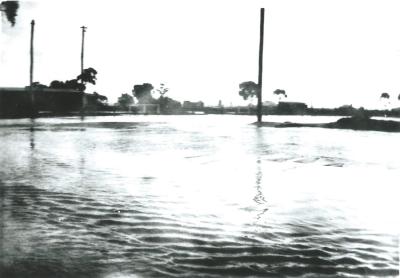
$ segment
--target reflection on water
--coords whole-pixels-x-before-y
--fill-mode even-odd
[[[274,129],[249,125],[254,119],[244,116],[184,116],[157,117],[132,116],[128,117],[89,117],[82,121],[78,118],[62,118],[0,121],[0,202],[0,277],[206,277],[249,276],[253,277],[300,276],[376,276],[393,277],[398,275],[398,244],[397,203],[400,162],[395,150],[400,138],[398,134],[302,128]],[[317,121],[313,118],[301,117],[301,121]]]
[[[29,127],[30,133],[30,148],[33,150],[35,146],[34,135],[34,130],[35,126],[34,128],[35,122],[34,124],[34,119],[31,119],[30,128]]]
[[[262,178],[261,161],[259,158],[257,161],[256,171],[257,169],[256,176],[256,187],[255,185],[256,190],[256,194],[254,198],[252,199],[261,207],[261,211],[257,214],[257,220],[261,219],[261,218],[268,209],[267,206],[267,201],[266,201],[262,191]]]

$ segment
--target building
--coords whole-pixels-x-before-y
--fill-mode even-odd
[[[201,101],[196,102],[184,101],[183,104],[183,109],[190,110],[203,109],[204,107],[204,103]]]
[[[88,108],[91,110],[98,110],[101,106],[101,102],[105,97],[98,94],[87,94],[83,92],[69,89],[56,89],[44,87],[35,87],[31,89],[30,87],[8,88],[0,88],[0,117],[23,117],[30,116],[33,111],[42,112],[48,112],[58,114],[81,111],[83,107]]]

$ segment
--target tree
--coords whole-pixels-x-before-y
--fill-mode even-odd
[[[160,95],[160,98],[164,97],[164,95],[170,90],[167,87],[166,88],[164,83],[161,83],[159,88],[155,89]]]
[[[162,113],[171,113],[175,112],[181,108],[181,103],[171,98],[167,97],[160,96],[160,97],[157,101],[157,102],[160,106],[160,109]]]
[[[16,22],[17,11],[18,11],[19,6],[19,2],[17,1],[3,1],[1,2],[0,3],[0,11],[4,12],[6,15],[7,19],[11,24],[11,26],[14,26]]]
[[[141,85],[134,85],[134,87],[132,91],[134,97],[136,97],[139,103],[142,104],[147,104],[154,103],[155,100],[154,99],[151,94],[153,89],[154,89],[153,85],[149,83],[145,83]]]
[[[285,90],[280,89],[276,89],[273,93],[274,95],[278,96],[279,100],[280,102],[281,100],[282,95],[283,97],[287,98],[287,94],[286,94]]]
[[[383,100],[384,100],[384,108],[387,109],[387,107],[390,102],[390,95],[387,93],[385,92],[381,94],[380,99]]]
[[[118,105],[123,109],[128,111],[129,105],[133,104],[133,97],[131,95],[127,94],[122,94],[118,99]]]
[[[54,80],[50,83],[49,87],[52,88],[57,89],[61,89],[65,87],[65,83],[61,81],[55,80]]]
[[[71,89],[75,90],[82,91],[82,92],[86,90],[86,86],[78,81],[77,79],[73,79],[65,81],[65,88],[67,89]]]
[[[86,83],[90,83],[94,85],[96,84],[96,77],[97,71],[94,69],[90,67],[91,68],[84,69],[82,73],[79,75],[78,75],[76,79],[81,81],[81,82],[85,84]]]
[[[32,88],[41,89],[47,88],[49,87],[45,85],[40,83],[41,82],[33,82],[31,86]]]
[[[86,83],[90,83],[94,85],[96,84],[96,77],[97,71],[94,69],[90,67],[91,68],[84,69],[82,73],[75,79],[68,80],[64,82],[63,81],[55,80],[51,82],[49,87],[51,88],[58,89],[67,89],[76,90],[82,92],[86,91]]]
[[[96,99],[102,102],[106,102],[108,99],[106,96],[98,94],[97,92],[93,92],[93,94],[95,98]]]
[[[259,85],[252,81],[247,81],[239,84],[239,95],[245,100],[249,99],[247,98],[253,98],[255,95],[256,97],[259,90]]]
[[[383,99],[383,98],[386,99],[390,99],[390,95],[387,93],[385,92],[381,94],[380,98]]]
[[[87,87],[83,84],[79,83],[77,79],[71,79],[73,80],[68,80],[64,82],[62,81],[55,80],[50,83],[49,87],[55,89],[67,89],[80,91],[84,91],[86,88]]]

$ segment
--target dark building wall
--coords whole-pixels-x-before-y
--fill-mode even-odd
[[[63,113],[67,112],[78,111],[81,109],[83,92],[68,90],[64,90],[44,88],[35,88],[31,91],[33,92],[35,109],[37,111],[48,111],[56,113]],[[14,117],[31,115],[30,114],[32,110],[32,106],[30,90],[27,88],[0,88],[0,116],[5,117],[9,116]]]

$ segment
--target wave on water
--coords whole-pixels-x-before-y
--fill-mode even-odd
[[[3,203],[3,222],[2,257],[0,272],[4,277],[19,277],[24,274],[33,277],[98,277],[112,272],[138,274],[144,277],[201,277],[205,275],[210,277],[245,276],[259,277],[274,276],[300,276],[313,274],[315,276],[395,276],[399,274],[398,269],[394,268],[396,258],[385,255],[378,247],[382,242],[350,236],[350,231],[342,230],[330,236],[320,232],[317,227],[307,232],[287,232],[284,227],[269,227],[239,235],[215,224],[210,227],[192,224],[168,215],[160,215],[151,210],[149,205],[142,204],[134,205],[139,201],[131,200],[129,207],[116,203],[108,203],[70,193],[61,193],[38,189],[33,186],[13,185],[1,187]],[[344,248],[355,245],[350,251]]]
[[[39,119],[32,130],[26,121],[0,123],[0,251],[0,277],[95,277],[108,278],[131,277],[339,277],[395,277],[399,275],[398,231],[393,228],[397,212],[394,199],[400,166],[393,148],[398,143],[398,134],[362,133],[339,130],[258,128],[249,124],[249,117],[198,117],[156,117],[92,118],[85,122],[74,119]],[[371,149],[372,145],[383,146],[378,150]]]

